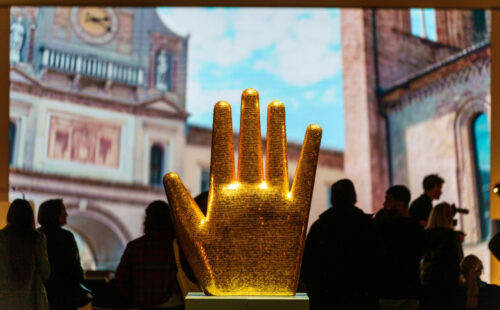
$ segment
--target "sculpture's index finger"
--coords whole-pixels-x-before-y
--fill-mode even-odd
[[[214,112],[212,138],[210,180],[210,185],[223,184],[229,183],[235,181],[234,164],[234,155],[233,136],[231,110],[230,104],[224,101],[218,101],[214,108]]]
[[[242,93],[240,124],[239,149],[238,166],[238,181],[242,182],[257,183],[263,181],[262,148],[261,134],[260,127],[260,120],[259,97],[258,92],[254,89],[247,89]]]

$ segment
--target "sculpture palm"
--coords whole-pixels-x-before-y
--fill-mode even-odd
[[[215,105],[212,140],[210,179],[207,215],[203,215],[178,176],[174,172],[164,175],[164,186],[170,204],[178,238],[195,275],[206,293],[213,295],[294,295],[297,287],[315,175],[321,137],[321,127],[311,124],[307,129],[291,192],[289,188],[284,105],[278,101],[271,102],[268,107],[268,116],[266,158],[266,171],[264,177],[262,161],[262,146],[260,128],[259,97],[256,89],[246,89],[242,95],[238,166],[238,174],[235,178],[232,122],[230,105],[222,100]]]

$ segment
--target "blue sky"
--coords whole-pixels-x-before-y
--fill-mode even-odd
[[[435,9],[426,8],[424,9],[410,9],[412,34],[417,35],[415,36],[425,37],[433,41],[437,41],[437,35],[436,20]]]
[[[213,105],[219,100],[226,100],[231,104],[233,112],[233,128],[238,131],[241,93],[245,88],[255,88],[260,92],[262,134],[265,135],[267,104],[273,100],[282,100],[286,108],[288,142],[302,142],[307,126],[312,123],[320,125],[323,129],[322,147],[343,150],[345,146],[342,82],[342,71],[340,29],[340,15],[338,9],[305,9],[207,8],[160,8],[159,12],[166,25],[178,34],[185,35],[189,34],[187,100],[187,110],[191,115],[187,123],[205,127],[212,127]]]

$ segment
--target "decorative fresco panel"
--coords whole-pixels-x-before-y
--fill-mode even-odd
[[[120,126],[112,125],[92,120],[80,120],[56,116],[50,117],[50,124],[48,150],[48,158],[90,164],[115,168],[119,167],[119,155],[121,130]]]

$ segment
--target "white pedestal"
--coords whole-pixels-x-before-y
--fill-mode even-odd
[[[309,310],[309,299],[306,293],[298,293],[294,296],[207,296],[203,293],[192,293],[187,294],[185,301],[185,310]]]

